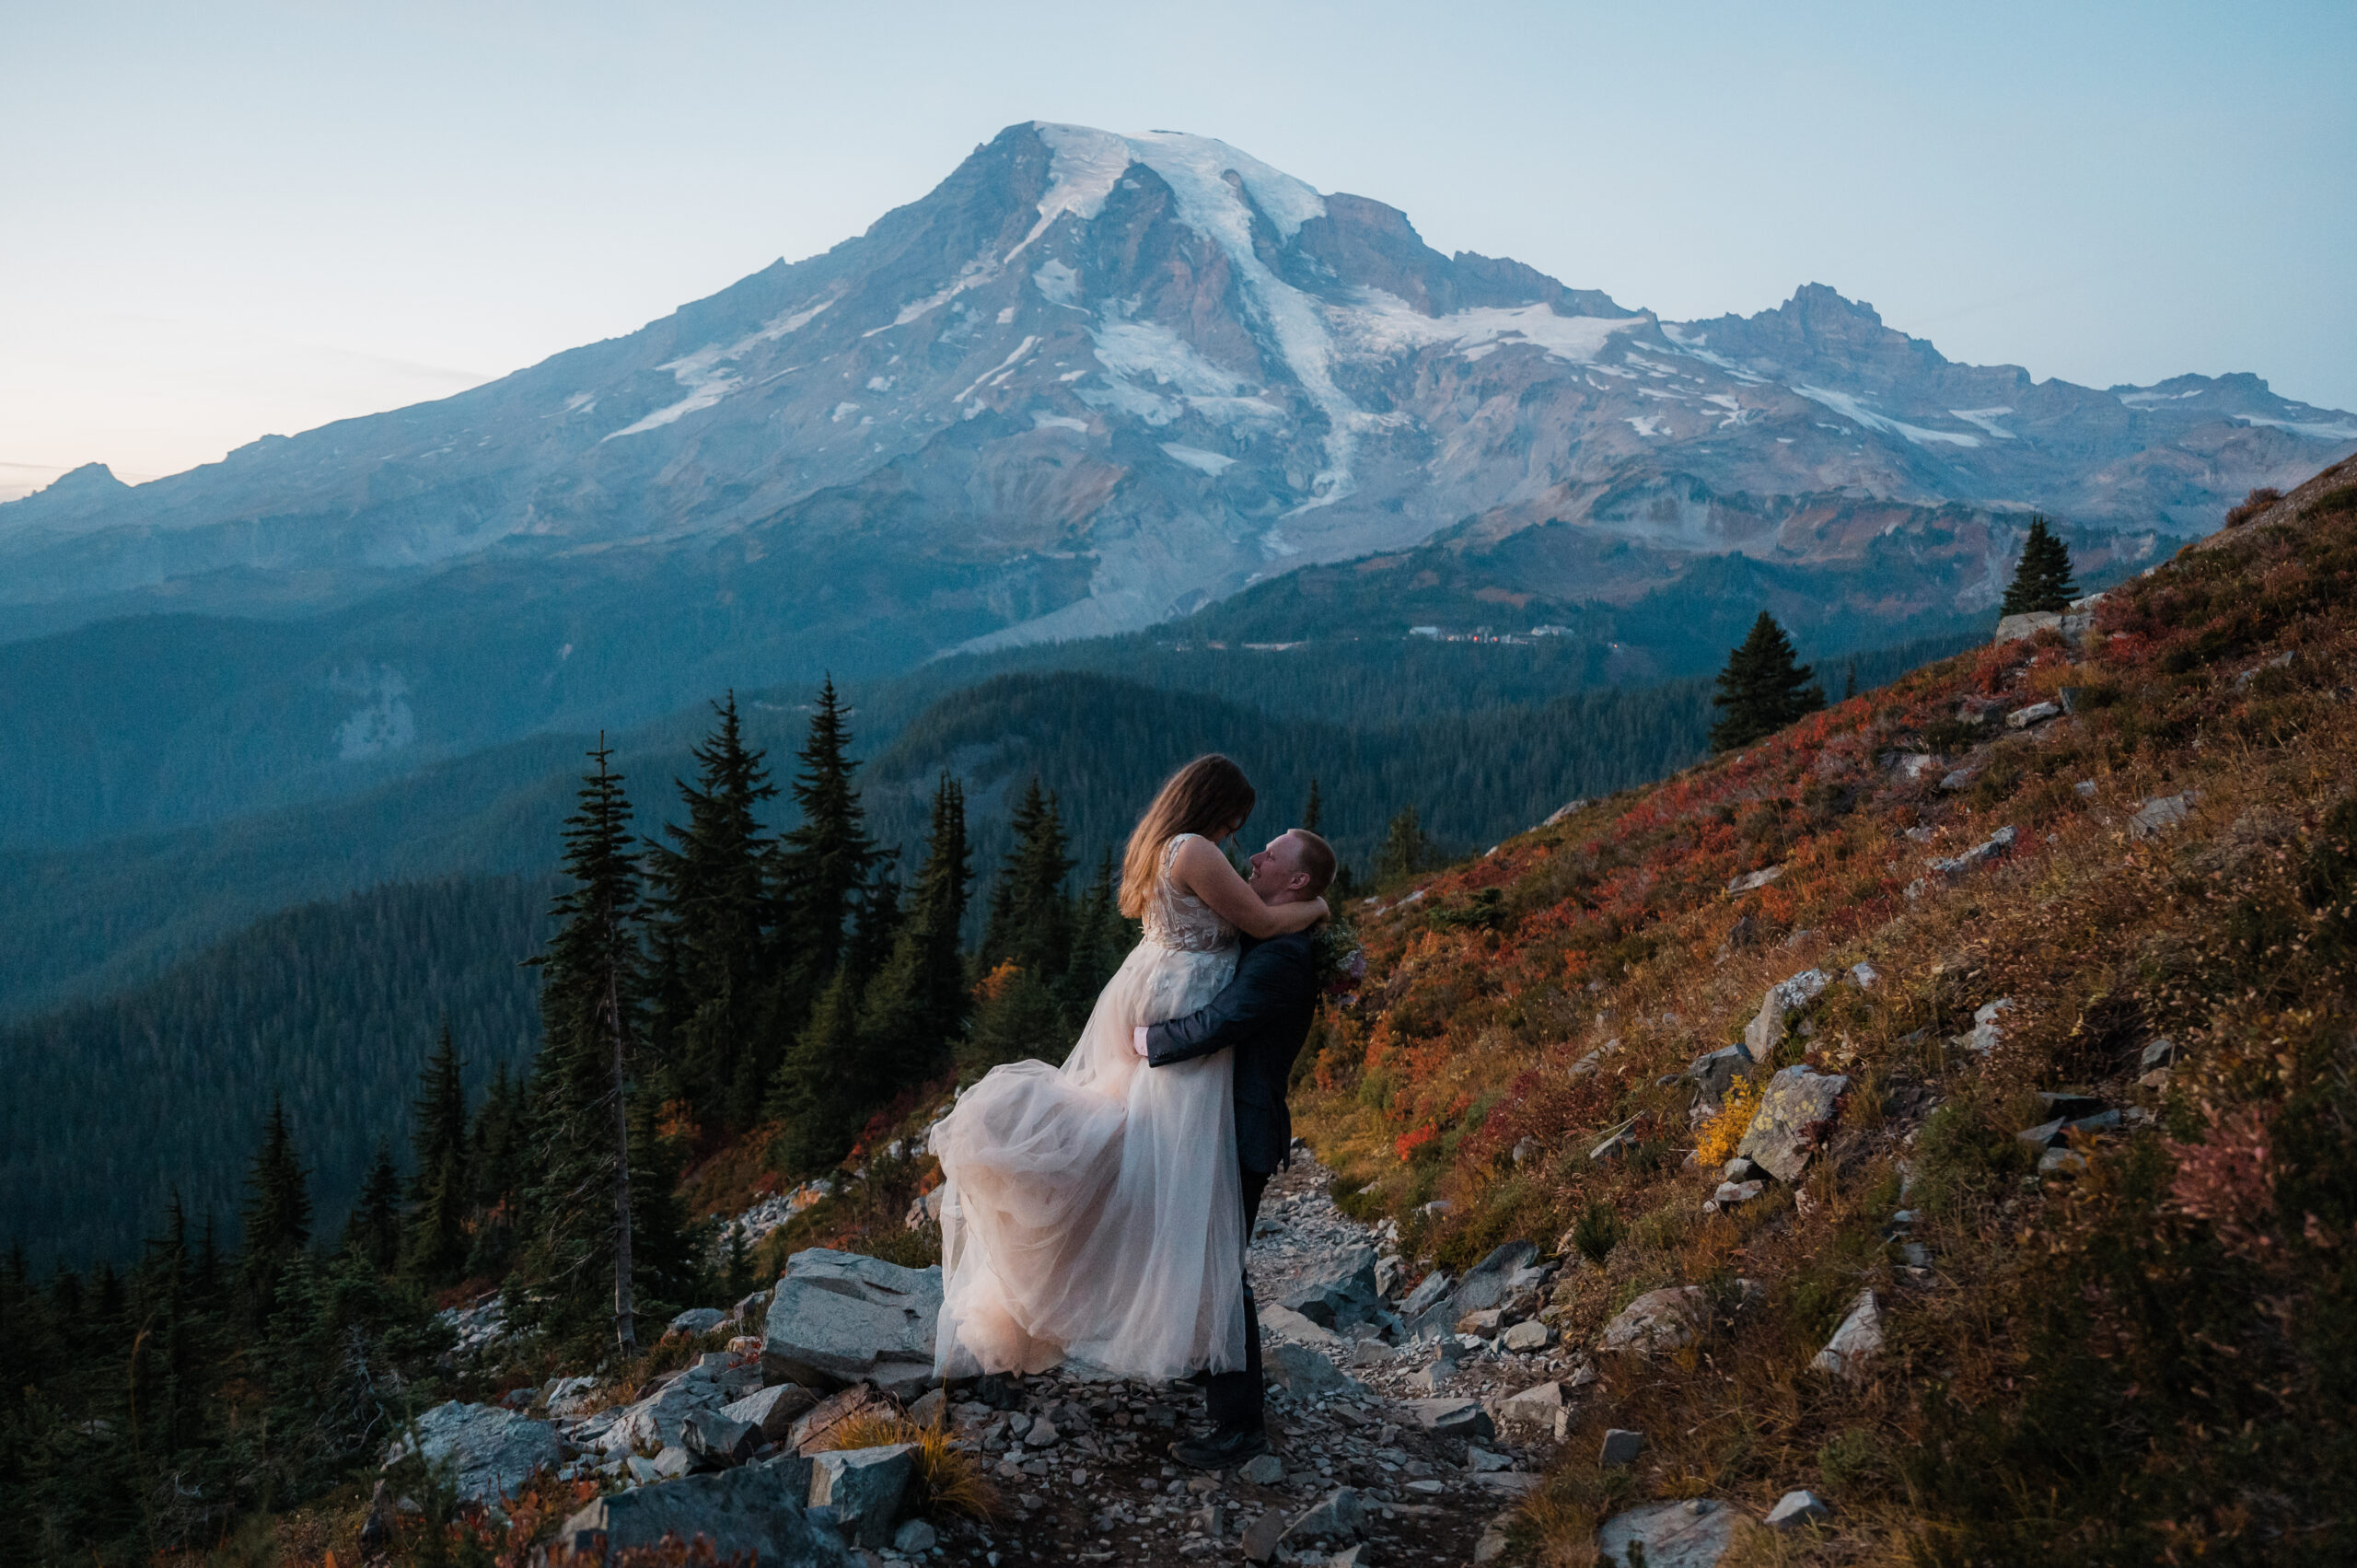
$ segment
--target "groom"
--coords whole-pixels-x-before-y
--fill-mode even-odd
[[[1152,1066],[1167,1065],[1233,1048],[1234,1114],[1242,1192],[1245,1245],[1248,1247],[1260,1200],[1272,1173],[1287,1161],[1292,1138],[1286,1095],[1294,1062],[1314,1017],[1317,992],[1312,933],[1306,931],[1246,945],[1233,980],[1207,1005],[1187,1016],[1136,1028],[1136,1047]],[[1264,1429],[1261,1350],[1256,1307],[1248,1275],[1242,1282],[1247,1361],[1243,1369],[1209,1375],[1204,1383],[1213,1433],[1172,1444],[1172,1457],[1195,1469],[1222,1469],[1271,1451]],[[1335,855],[1323,838],[1296,828],[1280,835],[1251,858],[1248,885],[1266,905],[1277,906],[1321,897],[1335,872]]]

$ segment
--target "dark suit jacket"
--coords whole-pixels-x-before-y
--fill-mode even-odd
[[[1239,1165],[1248,1172],[1271,1173],[1287,1161],[1292,1137],[1286,1094],[1293,1064],[1313,1020],[1317,998],[1312,936],[1306,931],[1250,944],[1242,954],[1234,978],[1208,1005],[1192,1014],[1148,1028],[1148,1063],[1158,1066],[1198,1058],[1233,1046],[1234,1101]]]

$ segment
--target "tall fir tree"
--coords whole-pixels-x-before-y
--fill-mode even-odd
[[[784,1124],[776,1156],[788,1174],[811,1174],[838,1163],[854,1142],[862,1123],[857,1119],[861,1097],[860,1000],[847,975],[838,972],[822,992],[810,1017],[778,1066],[764,1107],[767,1117]]]
[[[1722,711],[1711,732],[1710,742],[1713,751],[1726,751],[1746,746],[1826,705],[1823,691],[1814,683],[1811,668],[1798,665],[1793,645],[1773,617],[1763,610],[1744,643],[1732,652],[1718,679],[1712,703]]]
[[[1010,961],[1051,985],[1066,969],[1071,947],[1073,913],[1063,888],[1072,865],[1055,796],[1044,792],[1034,774],[1010,824],[1015,842],[1005,858],[993,897],[981,955],[986,970]]]
[[[563,835],[569,888],[551,906],[557,929],[541,957],[543,1042],[534,1072],[533,1148],[527,1260],[529,1276],[577,1313],[594,1280],[611,1274],[613,1337],[624,1354],[635,1354],[629,1088],[641,1014],[644,960],[640,940],[641,872],[633,855],[630,805],[601,736]]]
[[[790,792],[802,820],[784,835],[777,861],[784,967],[798,972],[812,996],[838,968],[858,895],[865,886],[876,854],[853,776],[860,764],[849,756],[851,738],[847,715],[830,677],[822,685]]]
[[[675,781],[688,820],[664,829],[670,842],[649,845],[650,947],[653,956],[648,1040],[656,1056],[675,1069],[702,1118],[727,1120],[731,1098],[758,1037],[770,970],[769,893],[763,882],[773,846],[760,819],[761,808],[776,795],[761,750],[746,746],[733,691],[714,705],[715,727],[692,751],[698,769],[695,785]]]
[[[380,1139],[344,1225],[342,1240],[343,1249],[366,1260],[379,1273],[391,1271],[401,1254],[402,1236],[401,1205],[403,1187],[389,1140]]]
[[[2073,567],[2068,548],[2042,515],[2033,515],[2015,574],[2002,602],[2000,616],[2034,612],[2060,612],[2067,610],[2079,592],[2073,579]]]
[[[1067,1037],[1076,1039],[1100,991],[1120,966],[1133,941],[1117,901],[1112,857],[1109,849],[1102,854],[1096,873],[1075,904],[1073,938],[1067,968],[1055,987]]]
[[[517,1214],[525,1188],[524,1172],[530,1144],[530,1093],[528,1081],[519,1084],[504,1061],[496,1065],[483,1098],[470,1123],[466,1164],[469,1184],[466,1211],[472,1218],[472,1233],[460,1272],[469,1276],[504,1276],[514,1260]]]
[[[401,1239],[401,1262],[408,1272],[431,1283],[445,1283],[463,1268],[469,1247],[465,1223],[472,1207],[472,1184],[468,1167],[469,1132],[461,1064],[447,1021],[440,1028],[435,1050],[420,1074],[420,1091],[414,1106],[412,1142],[414,1170],[410,1188],[411,1211]]]
[[[289,1260],[301,1253],[309,1242],[312,1215],[308,1172],[296,1150],[285,1115],[283,1096],[274,1092],[261,1143],[250,1168],[240,1252],[240,1278],[253,1321],[265,1322],[276,1305],[279,1286]]]
[[[968,1003],[960,935],[972,879],[961,787],[945,772],[936,787],[925,856],[900,918],[889,955],[865,987],[858,1028],[860,1094],[871,1103],[881,1103],[904,1089],[932,1080],[947,1070],[966,1025]]]
[[[1313,832],[1318,831],[1322,819],[1322,798],[1318,779],[1312,776],[1299,827]]]
[[[1433,852],[1430,842],[1422,829],[1419,814],[1415,807],[1410,806],[1398,814],[1388,825],[1385,841],[1377,854],[1376,877],[1386,879],[1412,875],[1423,869],[1431,863]]]

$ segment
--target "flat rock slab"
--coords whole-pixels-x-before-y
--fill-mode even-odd
[[[763,1372],[776,1378],[826,1388],[865,1380],[899,1398],[914,1398],[932,1381],[935,1332],[943,1291],[940,1267],[913,1271],[873,1258],[817,1248],[793,1255],[768,1309],[762,1350]]]
[[[1797,1064],[1776,1073],[1768,1082],[1759,1105],[1737,1149],[1737,1155],[1749,1159],[1789,1186],[1800,1178],[1824,1131],[1833,1123],[1840,1097],[1850,1087],[1846,1075],[1818,1074]]]
[[[605,1555],[657,1547],[667,1534],[691,1547],[699,1537],[710,1541],[717,1558],[756,1554],[765,1568],[848,1568],[850,1555],[835,1531],[812,1525],[805,1516],[800,1475],[757,1466],[636,1488],[598,1499],[564,1521],[555,1538],[589,1562],[602,1562]]]
[[[830,1446],[833,1434],[842,1424],[864,1416],[889,1416],[899,1413],[891,1402],[867,1385],[856,1385],[829,1397],[795,1418],[788,1428],[786,1443],[798,1453],[808,1454]]]
[[[424,1458],[431,1465],[449,1465],[460,1498],[488,1503],[517,1493],[535,1469],[562,1464],[564,1448],[554,1426],[502,1408],[452,1401],[432,1408],[417,1419],[416,1433]],[[388,1462],[407,1453],[406,1437],[389,1454]]]
[[[1278,1343],[1264,1346],[1264,1365],[1268,1378],[1299,1398],[1342,1392],[1357,1388],[1355,1381],[1339,1370],[1329,1357],[1305,1344]]]
[[[1495,1423],[1477,1400],[1444,1397],[1409,1400],[1404,1406],[1421,1426],[1437,1435],[1466,1438],[1469,1440],[1486,1440],[1495,1437]]]
[[[1749,1522],[1738,1508],[1713,1500],[1696,1499],[1655,1504],[1625,1511],[1608,1519],[1598,1532],[1599,1561],[1618,1568],[1632,1568],[1639,1560],[1648,1568],[1714,1568]],[[1631,1546],[1641,1548],[1642,1558],[1631,1555]]]

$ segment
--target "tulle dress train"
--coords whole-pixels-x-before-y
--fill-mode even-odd
[[[1243,1243],[1228,1052],[1151,1070],[1133,1051],[1133,1028],[1194,1012],[1231,979],[1237,957],[1235,930],[1168,881],[1177,839],[1166,849],[1144,919],[1145,935],[1101,993],[1078,1042],[1060,1068],[1034,1060],[996,1067],[968,1092],[932,1134],[946,1177],[943,1221],[944,1297],[936,1344],[936,1370],[944,1378],[1002,1371],[1038,1372],[1069,1360],[1125,1376],[1156,1378],[1243,1365],[1244,1327],[1239,1282]]]

